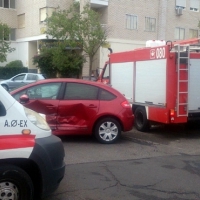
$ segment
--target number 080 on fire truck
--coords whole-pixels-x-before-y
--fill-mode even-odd
[[[43,117],[37,113],[24,107],[19,103],[0,85],[0,160],[0,199],[25,200],[32,200],[37,194],[37,199],[46,196],[57,188],[65,173],[64,152],[63,144],[60,139],[52,134],[50,129]]]

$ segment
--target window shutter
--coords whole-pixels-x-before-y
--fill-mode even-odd
[[[190,0],[190,8],[194,8],[199,9],[199,0]]]
[[[15,0],[10,0],[10,8],[16,9],[15,8]]]
[[[176,0],[176,7],[181,7],[185,8],[186,6],[186,0]]]
[[[41,8],[40,11],[40,21],[42,22],[46,19],[47,15],[47,8]]]
[[[24,28],[25,26],[25,14],[20,14],[22,15],[18,15],[18,28]]]

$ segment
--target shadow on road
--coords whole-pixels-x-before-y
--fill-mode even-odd
[[[182,139],[200,139],[200,123],[198,122],[191,122],[187,124],[162,125],[158,125],[150,127],[152,128],[147,132],[143,132],[137,131],[134,127],[131,131],[123,133],[122,134],[121,140],[120,140],[115,144],[119,144],[124,142],[127,140],[144,145],[151,145],[155,142],[158,143],[167,144],[174,141]],[[92,144],[96,143],[99,144],[99,143],[94,137],[85,135],[78,135],[74,136],[59,136],[64,143],[77,143]]]
[[[74,135],[76,136],[71,135],[63,136],[65,135],[61,136],[58,137],[64,142],[75,143],[73,142],[78,143],[87,143],[85,144],[89,143],[87,144],[93,143],[97,143],[96,139],[94,137],[85,135],[86,136],[82,135]]]
[[[180,124],[164,125],[152,127],[150,131],[153,134],[159,135],[163,137],[174,139],[183,138],[192,138],[190,139],[200,138],[200,126],[199,122],[190,122],[186,124]]]
[[[187,124],[162,125],[156,125],[152,126],[150,130],[147,132],[142,132],[138,131],[133,127],[132,131],[123,134],[123,139],[130,140],[134,142],[141,143],[147,142],[147,146],[150,143],[156,142],[157,143],[168,144],[171,142],[176,141],[182,139],[200,139],[200,123],[198,122],[191,122]]]

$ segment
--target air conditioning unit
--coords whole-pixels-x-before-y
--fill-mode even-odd
[[[176,10],[176,15],[182,15],[183,8],[179,7],[177,7]]]

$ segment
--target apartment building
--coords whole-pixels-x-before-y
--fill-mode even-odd
[[[114,52],[129,50],[139,47],[145,46],[145,42],[148,40],[159,40],[172,41],[197,37],[199,36],[199,29],[198,27],[200,16],[199,8],[200,4],[200,0],[75,0],[79,1],[82,8],[85,3],[89,1],[92,9],[101,14],[101,23],[107,32],[107,40]],[[44,33],[46,26],[44,19],[59,7],[62,9],[67,9],[74,0],[0,0],[0,21],[6,23],[10,26],[11,30],[10,40],[12,41],[12,46],[16,48],[16,51],[8,55],[8,62],[15,60],[22,60],[23,64],[31,70],[37,69],[32,63],[32,57],[38,53],[39,45],[39,41],[48,39]],[[109,51],[105,48],[100,48],[95,60],[93,68],[101,67],[107,58]],[[89,70],[87,63],[83,69],[83,76],[88,76]],[[0,65],[4,65],[7,63],[3,63]]]

